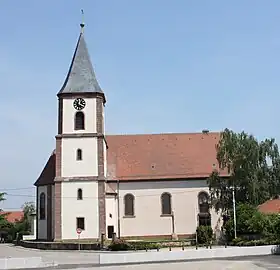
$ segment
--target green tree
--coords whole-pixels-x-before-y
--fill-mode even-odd
[[[0,191],[0,202],[4,201],[7,199],[5,197],[6,193],[4,192],[1,193]],[[0,213],[2,211],[1,207],[0,209]]]
[[[21,207],[24,213],[24,217],[25,219],[29,219],[30,217],[30,215],[34,214],[36,210],[35,211],[35,206],[34,202],[26,202],[21,206],[23,207]]]
[[[233,202],[233,194],[232,190],[234,187],[236,203],[248,203],[256,206],[276,195],[280,187],[279,181],[280,177],[280,161],[278,147],[274,139],[266,139],[259,143],[255,137],[244,132],[236,133],[226,128],[221,134],[220,140],[217,146],[217,158],[219,165],[219,170],[214,170],[208,180],[212,206],[217,210],[221,210],[223,214],[228,214],[232,208]],[[222,177],[220,172],[226,172],[230,177]]]

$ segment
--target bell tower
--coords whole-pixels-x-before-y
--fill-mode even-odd
[[[106,233],[105,185],[106,146],[104,136],[104,106],[106,101],[104,93],[98,83],[95,74],[89,55],[84,36],[84,23],[80,23],[81,30],[69,70],[64,83],[61,89],[58,93],[58,132],[56,138],[56,165],[55,188],[55,197],[54,201],[55,211],[54,216],[55,240],[72,239],[77,239],[76,229],[82,229],[81,238],[99,239],[102,233]]]

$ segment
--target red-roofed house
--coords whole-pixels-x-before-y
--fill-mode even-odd
[[[104,128],[104,106],[106,101],[105,96],[96,79],[85,43],[83,31],[81,31],[67,77],[58,95],[58,133],[56,137],[56,149],[52,153],[35,184],[37,188],[37,238],[44,240],[64,240],[77,238],[76,230],[81,229],[80,237],[86,239],[99,239],[103,233],[107,238],[111,238],[113,232],[124,238],[155,238],[188,237],[194,233],[198,224],[211,224],[214,229],[220,228],[220,220],[217,214],[210,210],[208,206],[208,189],[206,179],[214,169],[218,169],[216,157],[216,146],[220,137],[219,133],[204,132],[200,133],[124,135],[105,135]],[[220,173],[227,176],[225,172]]]
[[[280,199],[271,199],[258,206],[258,210],[263,213],[266,214],[280,214]]]
[[[9,222],[14,223],[18,221],[21,221],[24,216],[24,215],[23,211],[2,211],[1,210],[0,215],[4,215],[5,219]]]

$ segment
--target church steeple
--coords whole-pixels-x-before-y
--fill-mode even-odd
[[[64,83],[60,91],[59,90],[58,96],[61,94],[68,94],[97,93],[104,94],[102,90],[97,81],[93,67],[90,58],[84,37],[84,28],[85,24],[82,20],[81,27],[81,31],[79,37],[70,67]]]

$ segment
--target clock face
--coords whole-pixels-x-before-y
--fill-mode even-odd
[[[76,110],[80,110],[84,109],[84,108],[86,104],[85,100],[82,98],[78,98],[74,100],[73,105]]]

